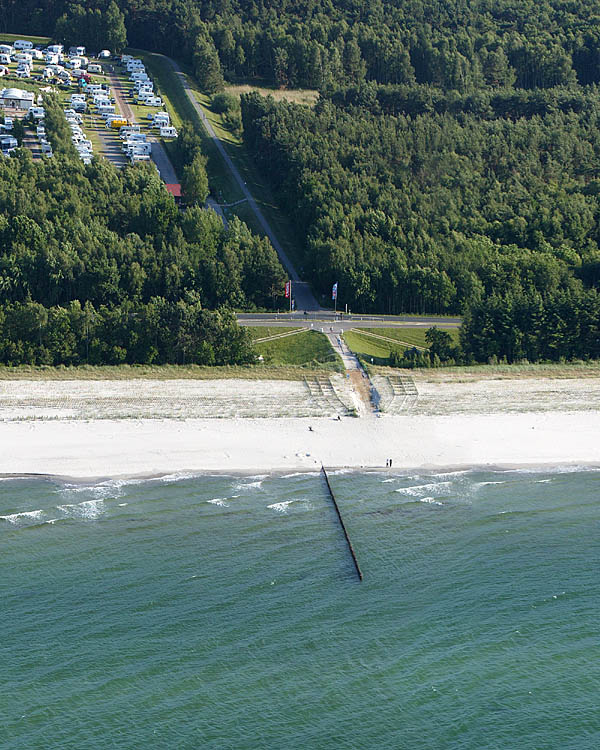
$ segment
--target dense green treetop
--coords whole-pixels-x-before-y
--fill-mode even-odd
[[[411,0],[305,0],[300,2],[241,0],[17,0],[0,0],[0,31],[54,34],[70,37],[73,28],[92,46],[108,45],[117,50],[124,44],[123,18],[130,45],[158,50],[214,68],[216,49],[222,70],[228,75],[265,77],[281,85],[321,86],[358,83],[364,79],[387,83],[426,83],[463,91],[481,87],[513,85],[530,88],[600,81],[600,0]],[[105,41],[98,39],[97,30],[105,28]]]

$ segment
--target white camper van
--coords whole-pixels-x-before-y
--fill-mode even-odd
[[[13,46],[15,50],[29,50],[33,49],[33,42],[26,40],[20,40],[15,41]]]

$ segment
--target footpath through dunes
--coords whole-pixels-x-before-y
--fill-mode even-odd
[[[172,59],[166,56],[155,53],[156,57],[165,60],[170,67],[183,89],[188,99],[198,116],[208,135],[213,142],[255,216],[258,223],[270,241],[277,253],[282,264],[288,273],[293,283],[293,293],[297,309],[311,311],[321,309],[310,288],[309,283],[301,279],[297,270],[282,246],[239,172],[227,152],[223,144],[210,123],[202,107],[196,98],[181,67]]]

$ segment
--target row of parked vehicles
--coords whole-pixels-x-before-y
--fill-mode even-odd
[[[4,123],[0,124],[0,153],[4,156],[9,156],[18,146],[18,141],[11,133],[14,125],[13,118],[4,116]]]
[[[74,146],[84,164],[90,164],[93,157],[93,145],[81,127],[83,119],[81,113],[83,104],[83,111],[85,111],[86,101],[86,94],[72,94],[70,100],[71,106],[64,110],[66,120],[71,129],[72,134],[71,138]]]
[[[46,48],[34,47],[32,42],[25,40],[18,40],[11,44],[0,44],[0,68],[17,62],[16,76],[20,78],[28,78],[32,77],[34,61],[43,62],[45,66],[41,75],[42,79],[48,80],[57,79],[64,83],[70,83],[73,77],[87,77],[91,74],[102,72],[101,64],[92,62],[86,55],[85,47],[81,46],[71,47],[66,54],[62,44],[49,44]],[[101,50],[98,54],[98,59],[110,58],[110,50]]]
[[[160,97],[155,94],[153,81],[146,70],[142,60],[126,54],[121,56],[121,65],[128,71],[131,84],[131,96],[137,104],[156,107],[161,107],[165,104]],[[171,125],[169,114],[165,110],[148,115],[152,125],[159,130],[160,138],[177,138],[177,129]]]

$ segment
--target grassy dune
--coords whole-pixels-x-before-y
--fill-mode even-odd
[[[387,360],[392,350],[402,350],[413,347],[422,348],[428,348],[425,336],[427,328],[423,327],[413,328],[403,328],[372,328],[362,329],[366,333],[360,333],[356,331],[348,331],[344,333],[344,338],[348,346],[353,352],[366,358],[373,358],[375,364],[384,364],[383,360]],[[452,329],[448,331],[456,343],[458,340],[458,329]],[[382,338],[374,338],[368,334],[373,334]],[[395,343],[383,339],[394,339]]]

